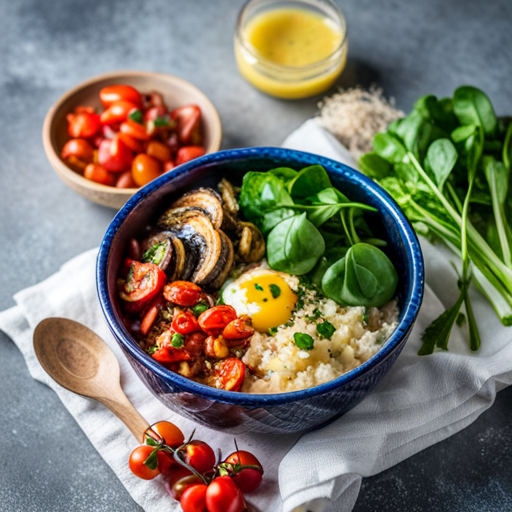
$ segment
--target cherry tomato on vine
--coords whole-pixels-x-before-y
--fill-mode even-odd
[[[158,472],[164,475],[169,473],[173,467],[177,464],[174,459],[172,454],[163,450],[157,451],[158,465]]]
[[[206,491],[206,504],[208,512],[242,512],[246,509],[246,505],[243,496],[242,492],[229,476],[221,476],[212,481],[209,485]]]
[[[201,329],[208,334],[214,336],[218,335],[228,324],[237,318],[236,310],[232,306],[226,305],[219,305],[205,311],[199,315],[198,320]]]
[[[179,479],[173,485],[170,489],[170,492],[174,499],[179,501],[182,495],[186,489],[194,485],[200,484],[204,484],[204,481],[198,476],[192,474]]]
[[[132,261],[126,282],[120,292],[120,297],[127,302],[136,302],[143,301],[145,303],[155,297],[165,284],[166,278],[166,274],[156,265],[152,263],[141,263],[136,261]]]
[[[97,113],[81,110],[77,112],[68,114],[66,118],[68,122],[68,132],[71,137],[76,138],[92,138],[99,132],[101,127],[100,117]]]
[[[261,469],[246,468],[241,470],[232,476],[233,480],[242,491],[244,493],[249,493],[257,489],[261,483],[263,475],[263,469],[261,464],[255,456],[249,452],[240,450],[233,453],[226,458],[225,462],[234,465],[246,465],[257,466]]]
[[[165,476],[165,484],[169,493],[174,497],[173,490],[174,485],[180,480],[186,477],[192,476],[193,474],[191,471],[180,465],[174,465]]]
[[[170,447],[175,448],[182,445],[184,441],[184,435],[180,428],[172,423],[167,421],[160,421],[149,428],[155,432],[164,439],[165,443]]]
[[[178,149],[175,161],[176,166],[177,166],[194,159],[204,155],[206,150],[200,146],[185,146]]]
[[[229,358],[221,361],[218,366],[216,372],[218,379],[217,383],[218,387],[228,391],[238,391],[242,386],[245,376],[245,364],[237,358]]]
[[[132,103],[138,107],[142,107],[142,98],[140,93],[134,87],[127,85],[114,85],[105,87],[99,92],[100,99],[104,107],[108,107],[114,103],[121,101],[127,101]]]
[[[132,450],[129,460],[129,466],[132,472],[137,476],[142,479],[146,480],[150,480],[156,477],[161,472],[157,469],[151,469],[143,463],[148,459],[154,449],[153,447],[146,445],[142,445]]]
[[[189,145],[198,146],[202,142],[200,121],[201,119],[201,109],[196,105],[187,105],[174,110],[171,114],[171,116],[177,123],[179,141],[183,145]]]
[[[160,163],[155,159],[145,154],[141,153],[136,156],[133,160],[132,167],[132,175],[135,182],[138,186],[143,186],[158,177],[161,173]]]
[[[181,334],[189,334],[200,331],[201,329],[195,316],[191,312],[187,311],[181,311],[176,315],[174,317],[172,323],[172,329]]]
[[[180,501],[181,506],[184,512],[208,512],[206,505],[206,498],[207,486],[204,484],[196,484],[185,489],[181,496]]]
[[[106,139],[101,142],[98,151],[98,163],[103,166],[107,170],[113,172],[122,172],[129,169],[133,159],[133,153],[129,148],[118,136],[111,140]]]
[[[191,466],[197,471],[202,474],[212,470],[215,464],[216,458],[214,451],[207,443],[197,440],[199,441],[192,441],[185,446],[183,450],[184,456],[184,461]]]
[[[104,124],[123,123],[127,118],[129,113],[133,110],[137,110],[138,106],[133,102],[122,100],[114,102],[101,114],[100,119],[101,123]]]
[[[196,284],[186,281],[175,281],[166,285],[163,293],[165,299],[179,306],[188,307],[195,306],[201,299],[202,289]]]
[[[84,171],[84,176],[85,178],[98,183],[109,186],[114,186],[116,183],[116,178],[113,173],[108,172],[105,168],[97,164],[91,163],[87,165]]]

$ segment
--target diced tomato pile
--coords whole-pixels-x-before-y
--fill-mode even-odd
[[[254,333],[249,317],[238,317],[234,307],[227,305],[214,305],[214,298],[206,293],[196,284],[186,281],[167,282],[167,275],[157,264],[141,262],[130,258],[126,259],[118,280],[119,292],[125,314],[125,322],[128,327],[140,340],[141,345],[156,360],[167,368],[184,376],[227,391],[240,391],[244,381],[247,366],[239,359]],[[137,254],[137,250],[132,247],[131,254]]]
[[[169,494],[176,500],[180,502],[183,512],[245,512],[248,508],[243,494],[254,492],[260,485],[263,477],[263,466],[252,453],[238,449],[235,442],[236,451],[224,459],[216,457],[214,450],[205,442],[191,438],[186,441],[183,433],[175,424],[165,421],[160,421],[147,429],[144,435],[144,443],[133,450],[129,459],[129,466],[132,472],[141,479],[150,480],[160,475]]]
[[[126,85],[114,85],[103,88],[99,94],[103,109],[101,113],[96,112],[94,108],[87,106],[80,106],[67,115],[68,131],[71,138],[62,148],[61,157],[68,165],[88,179],[106,185],[121,188],[135,188],[143,186],[162,174],[181,164],[205,154],[201,126],[201,111],[197,105],[188,105],[169,111],[160,93],[142,94],[133,87]]]

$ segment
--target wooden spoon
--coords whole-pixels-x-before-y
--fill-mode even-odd
[[[83,396],[95,399],[103,404],[121,420],[137,439],[141,443],[145,431],[149,426],[148,422],[141,416],[125,395],[120,384],[120,368],[116,357],[106,343],[91,330],[78,322],[62,318],[48,318],[39,323],[34,332],[33,339],[34,350],[40,363],[45,370],[54,380],[67,389]]]

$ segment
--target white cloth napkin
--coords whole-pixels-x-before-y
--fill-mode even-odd
[[[422,241],[425,259],[427,284],[423,305],[415,328],[404,350],[388,374],[362,403],[338,420],[321,430],[305,435],[297,442],[298,436],[275,436],[244,435],[237,438],[239,445],[254,452],[263,463],[265,476],[262,488],[248,500],[263,512],[290,512],[294,510],[317,512],[350,512],[357,498],[362,478],[382,471],[427,447],[450,436],[468,425],[493,403],[497,391],[512,383],[512,330],[502,326],[489,305],[479,293],[473,290],[474,309],[482,336],[482,347],[476,355],[467,348],[465,331],[454,328],[450,343],[450,351],[419,358],[420,336],[426,326],[456,299],[456,275],[450,263],[450,252]],[[39,321],[50,316],[68,317],[88,325],[107,342],[120,360],[122,385],[128,397],[150,423],[163,419],[175,421],[187,434],[197,427],[196,438],[205,440],[214,447],[221,446],[225,455],[231,451],[233,437],[201,427],[165,408],[140,382],[108,330],[96,297],[94,269],[96,250],[91,250],[66,263],[60,271],[42,283],[18,293],[15,297],[16,306],[0,314],[0,328],[10,336],[23,353],[32,376],[53,388],[99,452],[120,479],[136,502],[149,512],[179,511],[179,506],[165,492],[160,481],[141,481],[130,473],[127,463],[128,454],[138,443],[118,419],[99,404],[66,391],[50,379],[37,362],[32,345],[32,332]],[[311,119],[288,138],[283,146],[320,154],[355,165],[347,150]]]

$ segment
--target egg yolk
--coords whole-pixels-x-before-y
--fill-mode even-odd
[[[240,288],[246,291],[246,299],[247,303],[253,303],[259,306],[260,310],[251,315],[253,328],[260,332],[266,332],[271,328],[276,327],[285,323],[290,319],[297,300],[297,296],[281,276],[270,274],[256,276],[240,285]]]

